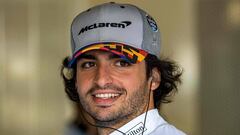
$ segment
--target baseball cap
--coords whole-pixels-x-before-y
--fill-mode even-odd
[[[160,33],[157,24],[151,16],[147,13],[141,9],[133,5],[127,4],[119,4],[112,2],[95,6],[81,13],[75,17],[72,23],[71,28],[71,40],[72,56],[69,62],[69,68],[75,63],[77,58],[82,54],[89,51],[94,50],[102,50],[109,51],[116,54],[132,63],[137,63],[143,61],[149,53],[155,55],[159,58],[160,48]]]

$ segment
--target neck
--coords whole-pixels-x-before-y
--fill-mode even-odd
[[[115,131],[116,129],[117,131],[117,126],[115,129],[114,127],[108,128],[99,128],[101,127],[97,128],[98,134],[99,135],[109,135],[110,133]],[[118,132],[121,133],[121,132],[122,131]],[[114,128],[114,129],[113,130],[113,128]]]
[[[97,128],[98,132],[99,135],[108,135],[112,132],[116,130],[124,125],[136,117],[140,115],[146,111],[144,110],[140,111],[139,111],[133,114],[131,114],[122,118],[119,118],[116,120],[105,122],[99,121],[95,121],[97,125],[98,125],[102,126]],[[121,131],[118,132],[121,133]]]

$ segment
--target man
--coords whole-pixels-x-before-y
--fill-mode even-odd
[[[157,108],[159,108],[161,103],[168,102],[167,96],[177,89],[177,83],[180,82],[181,71],[173,62],[165,60],[161,60],[159,55],[160,51],[160,34],[156,23],[151,16],[144,11],[132,5],[111,3],[106,3],[89,9],[79,14],[73,21],[71,28],[72,49],[73,55],[70,59],[66,58],[63,62],[62,74],[65,85],[65,90],[70,98],[74,101],[79,102],[83,108],[95,121],[89,123],[97,128],[98,134],[103,135],[138,135],[142,134],[147,135],[185,135],[173,126],[167,123],[159,114]]]

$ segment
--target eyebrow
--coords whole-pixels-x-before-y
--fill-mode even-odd
[[[92,55],[84,54],[82,54],[82,56],[81,54],[77,60],[86,59],[96,60],[96,57]]]

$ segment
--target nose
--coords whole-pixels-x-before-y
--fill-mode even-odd
[[[94,81],[97,85],[98,83],[98,86],[103,87],[107,85],[107,84],[111,84],[113,80],[112,79],[110,70],[109,65],[105,64],[101,64],[98,66],[98,70],[97,68],[96,73]]]

